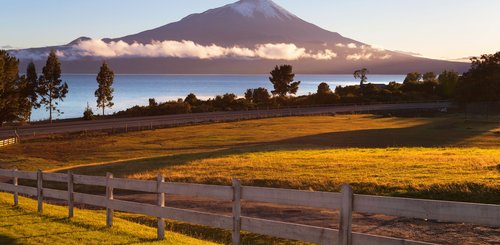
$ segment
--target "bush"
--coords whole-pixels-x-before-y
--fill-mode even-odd
[[[84,111],[83,115],[83,119],[86,120],[92,120],[94,119],[94,115],[91,107],[87,104],[87,106]]]

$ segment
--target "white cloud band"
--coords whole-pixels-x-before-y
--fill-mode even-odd
[[[111,42],[108,43],[101,40],[87,40],[82,41],[75,45],[70,49],[62,51],[61,56],[68,58],[75,56],[91,56],[111,58],[120,57],[165,57],[188,58],[209,59],[232,58],[255,59],[286,60],[312,59],[319,60],[330,60],[336,58],[337,54],[329,49],[317,52],[309,51],[304,48],[298,47],[294,44],[281,43],[271,44],[273,43],[256,45],[253,49],[236,46],[230,47],[224,47],[213,44],[207,46],[198,44],[192,41],[154,41],[148,44],[135,43],[129,44],[123,41]]]

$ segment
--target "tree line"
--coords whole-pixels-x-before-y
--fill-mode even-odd
[[[190,94],[184,99],[159,103],[154,99],[149,99],[149,106],[137,106],[113,114],[113,116],[140,116],[236,110],[245,110],[263,108],[278,108],[284,106],[299,106],[349,103],[390,102],[447,99],[462,103],[496,101],[500,101],[500,52],[494,54],[473,58],[471,68],[462,75],[454,71],[444,71],[439,74],[428,72],[422,74],[417,72],[408,73],[402,83],[392,82],[388,84],[374,84],[369,82],[369,70],[365,68],[354,71],[353,77],[360,80],[359,85],[343,86],[337,86],[333,91],[327,83],[319,84],[316,93],[302,96],[295,96],[302,82],[296,80],[292,65],[276,66],[270,73],[269,81],[273,87],[272,92],[263,87],[247,89],[242,99],[232,93],[228,93],[206,100],[198,99],[196,95]],[[68,92],[68,84],[61,79],[61,65],[54,50],[51,51],[39,77],[34,63],[30,62],[27,67],[25,75],[19,75],[19,61],[5,50],[0,50],[0,125],[6,122],[29,122],[32,110],[44,106],[49,113],[49,119],[52,123],[53,113],[61,114],[59,103],[65,99]],[[113,90],[114,73],[107,63],[103,62],[97,75],[96,79],[98,87],[95,92],[97,107],[103,110],[101,115],[105,115],[105,107],[113,107]],[[94,114],[88,103],[84,113],[84,119],[94,119]]]
[[[416,72],[408,73],[402,83],[392,82],[388,84],[377,84],[369,83],[369,70],[365,68],[357,70],[353,73],[354,78],[359,79],[360,85],[338,86],[332,90],[326,82],[319,84],[316,93],[302,96],[295,96],[299,88],[301,81],[296,81],[292,66],[288,65],[276,66],[270,73],[269,80],[275,90],[269,91],[263,87],[247,89],[242,99],[232,93],[228,93],[206,100],[198,99],[195,94],[189,94],[186,98],[162,103],[158,103],[155,99],[150,99],[148,106],[136,106],[116,113],[115,116],[140,116],[205,112],[220,111],[245,110],[264,108],[277,108],[285,106],[299,106],[353,103],[385,102],[389,103],[405,101],[438,100],[453,100],[462,104],[466,103],[486,101],[500,101],[500,52],[492,55],[485,55],[473,59],[470,70],[461,75],[453,70],[446,70],[438,74],[431,72],[422,73]]]
[[[46,61],[45,65],[42,69],[42,73],[38,76],[34,62],[32,61],[28,64],[24,75],[20,75],[19,64],[19,60],[4,50],[0,50],[0,126],[7,122],[25,122],[30,121],[32,110],[44,107],[48,111],[50,124],[53,120],[53,113],[59,115],[65,113],[60,110],[60,102],[64,101],[69,91],[68,84],[61,79],[61,65],[55,51],[51,50]],[[95,93],[98,107],[102,108],[103,115],[105,107],[112,107],[114,74],[104,61],[97,76],[98,87]],[[92,117],[93,113],[89,116]]]
[[[60,63],[54,51],[50,53],[39,77],[34,63],[30,62],[27,67],[26,74],[21,76],[19,74],[19,60],[12,56],[4,50],[0,50],[0,125],[6,122],[18,121],[19,122],[29,121],[31,116],[32,109],[44,106],[49,112],[50,123],[52,120],[52,116],[54,112],[59,114],[64,113],[59,110],[59,102],[63,100],[68,92],[68,86],[66,82],[62,81]]]

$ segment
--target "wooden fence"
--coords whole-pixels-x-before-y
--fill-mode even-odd
[[[233,244],[240,244],[240,230],[265,235],[320,244],[402,244],[421,245],[430,243],[352,232],[352,213],[357,212],[453,222],[477,224],[496,227],[500,227],[500,205],[479,204],[402,198],[356,195],[348,184],[342,187],[341,193],[308,191],[242,186],[238,180],[233,180],[232,186],[221,186],[165,182],[163,176],[158,176],[157,181],[151,181],[115,178],[109,172],[106,177],[77,175],[70,171],[66,174],[60,173],[29,172],[13,170],[0,170],[0,176],[12,178],[12,183],[0,183],[0,191],[14,193],[14,205],[18,205],[18,194],[38,197],[38,212],[43,212],[43,198],[66,200],[68,204],[68,217],[73,217],[74,202],[106,208],[106,224],[111,227],[113,223],[113,214],[114,210],[158,217],[158,239],[164,239],[165,219],[173,220],[231,230]],[[241,215],[241,200],[329,209],[340,209],[339,230],[312,226],[247,217]],[[232,202],[232,215],[222,215],[169,207],[165,207],[165,194],[172,194],[212,198]],[[113,199],[113,189],[137,191],[157,194],[157,201],[155,205]],[[74,191],[74,185],[88,185],[106,187],[106,196],[79,193]],[[67,190],[58,190],[43,187],[47,181],[67,183]],[[19,179],[36,180],[36,187],[24,186],[19,185]]]
[[[3,139],[5,140],[0,140],[0,147],[2,147],[18,143],[18,138],[14,137],[15,138]]]

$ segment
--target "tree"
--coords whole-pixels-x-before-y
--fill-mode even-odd
[[[94,116],[92,109],[89,104],[88,102],[87,105],[87,106],[84,111],[83,115],[83,119],[86,120],[93,120]]]
[[[231,109],[231,107],[235,102],[237,98],[237,97],[235,94],[231,93],[227,93],[221,96],[219,95],[218,94],[215,98],[213,102],[214,106],[218,108],[226,110],[227,109]]]
[[[245,94],[245,99],[250,102],[256,103],[257,104],[268,103],[270,99],[271,96],[266,88],[258,87],[260,88],[252,89],[248,89]]]
[[[439,75],[438,80],[439,85],[438,86],[438,91],[441,96],[448,99],[449,98],[453,98],[455,94],[455,92],[459,78],[459,74],[457,72],[453,71],[449,71],[445,70]]]
[[[427,72],[423,74],[422,77],[424,83],[427,82],[431,82],[429,83],[436,82],[437,82],[436,77],[437,79],[437,75],[433,72]]]
[[[273,71],[270,72],[271,76],[269,79],[272,84],[273,84],[274,88],[272,92],[273,95],[277,95],[284,98],[288,94],[296,94],[298,90],[301,81],[295,82],[294,81],[295,74],[293,72],[293,67],[290,65],[282,65],[280,66],[276,66]]]
[[[422,78],[422,74],[421,74],[417,72],[410,72],[412,73],[408,73],[403,82],[403,84],[412,83],[419,83]]]
[[[55,111],[58,113],[62,113],[58,108],[58,100],[63,101],[63,100],[68,92],[68,87],[67,83],[62,81],[61,76],[61,65],[56,55],[54,50],[51,50],[45,65],[42,70],[42,74],[39,79],[39,94],[41,98],[41,104],[45,105],[46,108],[49,112],[49,119],[52,124],[52,112]]]
[[[184,99],[184,102],[190,104],[192,106],[198,105],[199,103],[199,101],[195,94],[191,93]]]
[[[20,88],[20,80],[18,72],[19,72],[18,66],[19,62],[15,57],[11,56],[4,50],[0,50],[0,126],[5,122],[9,122],[18,120],[22,119],[22,113],[20,110],[20,106],[22,98]]]
[[[367,81],[368,80],[367,75],[369,72],[366,68],[362,68],[361,70],[356,70],[353,74],[355,79],[360,79],[360,86],[362,89],[364,85]]]
[[[324,82],[318,85],[317,94],[320,95],[331,94],[332,92],[332,90],[331,90],[329,85],[326,83]]]
[[[108,66],[104,61],[96,78],[98,85],[98,89],[94,92],[97,99],[97,106],[102,108],[102,113],[103,117],[105,113],[105,106],[110,108],[115,104],[112,102],[113,98],[113,94],[114,90],[112,87],[114,79],[114,73]]]
[[[457,87],[457,100],[464,103],[475,102],[485,102],[500,101],[500,51],[495,54],[486,54],[479,57],[471,58],[472,64],[470,69],[460,77]]]
[[[402,91],[407,92],[416,92],[420,91],[421,87],[420,85],[421,85],[422,74],[421,74],[417,72],[410,72],[412,73],[408,73],[403,82],[403,86],[401,88]]]
[[[38,96],[39,89],[40,91],[39,84],[38,76],[37,74],[35,65],[32,60],[28,65],[27,67],[25,79],[25,85],[23,91],[24,96],[27,100],[29,108],[27,117],[31,120],[31,109],[33,108],[37,109],[41,106],[38,100],[39,94]]]
[[[317,91],[316,95],[312,96],[310,96],[314,99],[314,103],[319,104],[332,104],[336,102],[341,98],[338,94],[333,93],[330,87],[327,83],[323,82],[318,85]]]
[[[421,84],[422,89],[421,90],[427,94],[435,94],[438,85],[437,76],[434,72],[427,72],[422,75],[423,81],[422,86]]]
[[[148,103],[149,103],[149,107],[152,108],[158,106],[158,104],[155,99],[156,98],[149,98]]]
[[[245,99],[249,102],[253,102],[253,95],[254,89],[247,89],[244,95]]]

